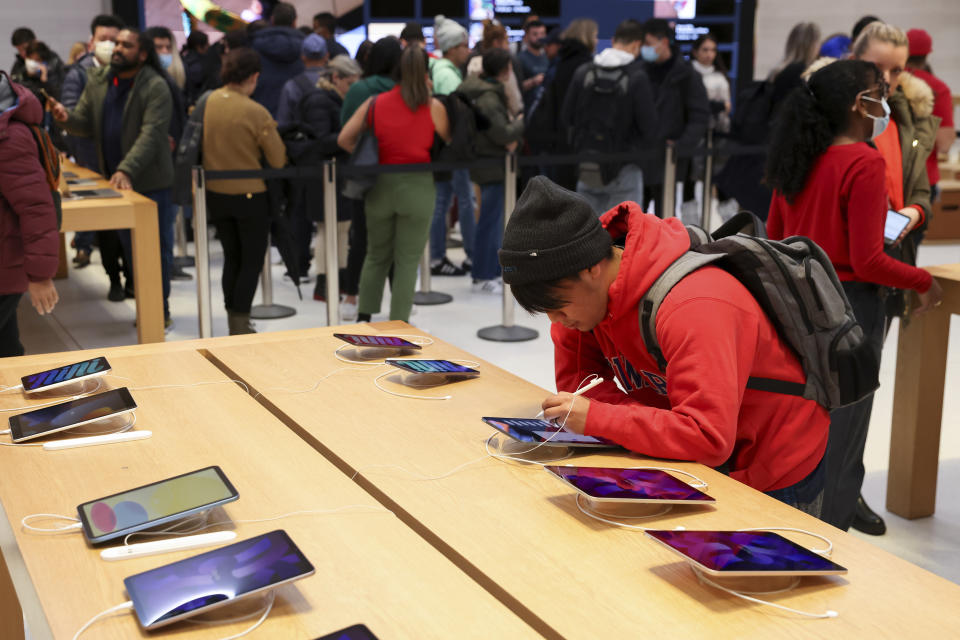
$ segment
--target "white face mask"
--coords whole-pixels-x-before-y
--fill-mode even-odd
[[[29,58],[25,59],[25,64],[26,72],[30,75],[39,75],[41,70],[43,66],[41,63]]]
[[[107,40],[105,41],[99,41],[94,44],[94,55],[97,61],[102,65],[107,65],[110,63],[111,57],[115,48],[115,42]]]
[[[889,124],[891,115],[891,110],[887,102],[886,98],[876,99],[863,95],[863,99],[873,102],[877,102],[881,104],[884,112],[884,116],[874,116],[866,112],[865,115],[873,120],[873,131],[870,139],[873,140],[882,134],[886,129]]]

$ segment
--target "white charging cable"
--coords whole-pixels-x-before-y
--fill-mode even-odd
[[[751,592],[743,592],[725,587],[715,582],[706,576],[697,568],[693,567],[693,571],[701,582],[744,600],[752,602],[757,604],[769,606],[785,611],[807,617],[820,619],[827,618],[834,618],[839,616],[839,612],[832,610],[828,610],[822,613],[817,613],[807,612],[757,598],[747,594]],[[771,594],[786,591],[795,587],[799,582],[799,578],[786,589],[767,592]]]
[[[25,406],[10,408],[0,408],[0,412],[22,411],[26,412],[45,407],[80,399],[96,392],[103,386],[100,378],[97,378],[97,385],[93,390],[65,398],[58,398],[49,402]]]
[[[19,385],[7,386],[0,385],[0,394],[21,390],[23,389],[23,384],[17,384]]]
[[[222,638],[221,640],[236,640],[250,634],[263,624],[271,612],[275,601],[275,591],[271,590],[266,594],[267,601],[263,609],[244,616],[212,621],[186,619],[185,621],[195,624],[217,625],[224,624],[230,624],[248,619],[259,614],[259,619],[252,625],[242,632]],[[132,610],[134,606],[133,601],[127,601],[98,613],[85,623],[73,636],[73,640],[78,640],[83,633],[99,620],[113,613]]]
[[[265,390],[270,391],[279,391],[294,394],[298,394],[311,393],[320,387],[321,383],[330,377],[342,371],[366,371],[352,367],[342,367],[332,371],[318,379],[314,385],[306,389],[293,389],[281,387],[271,387]],[[254,396],[255,400],[264,394],[262,392],[258,392]]]
[[[74,517],[59,514],[41,513],[28,515],[22,518],[21,523],[22,527],[28,530],[39,533],[64,533],[82,529],[82,525],[79,519]],[[32,526],[29,522],[34,519],[40,519],[39,518],[71,521],[72,524],[60,527],[46,528]]]
[[[125,612],[133,609],[134,605],[132,601],[128,601],[102,611],[94,616],[83,625],[73,636],[73,640],[78,640],[83,633],[95,623],[101,619],[111,614],[118,612]]]
[[[374,349],[378,349],[378,345],[356,345],[345,343],[334,350],[334,356],[339,360],[348,364],[367,365],[377,366],[386,364],[384,360],[374,361],[365,361],[353,360],[345,357],[340,354],[341,350],[352,347],[356,349],[362,349],[367,348]],[[395,334],[387,335],[378,333],[377,337],[405,339],[420,346],[429,346],[434,344],[434,340],[426,336],[417,335]]]

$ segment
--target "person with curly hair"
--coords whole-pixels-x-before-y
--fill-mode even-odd
[[[890,110],[886,103],[887,86],[880,70],[873,63],[854,60],[833,62],[812,74],[807,82],[789,95],[774,126],[766,168],[767,180],[774,193],[767,221],[768,236],[777,240],[796,235],[807,236],[823,248],[833,264],[856,317],[879,362],[884,338],[885,318],[882,286],[916,290],[920,299],[919,312],[933,308],[943,296],[939,285],[927,271],[898,261],[884,253],[884,223],[890,203],[885,182],[885,163],[880,151],[866,143],[880,135],[889,122]],[[856,403],[833,411],[825,460],[826,474],[822,519],[846,531],[854,520],[864,472],[862,459],[873,401],[872,395]]]

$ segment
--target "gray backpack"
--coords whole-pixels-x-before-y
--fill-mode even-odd
[[[647,350],[665,371],[667,364],[656,338],[656,314],[665,297],[683,277],[708,264],[720,267],[738,279],[755,298],[784,340],[796,353],[806,375],[806,383],[751,377],[746,388],[807,398],[830,410],[854,403],[878,389],[879,362],[855,317],[831,263],[821,248],[808,238],[796,236],[777,242],[766,239],[763,222],[748,212],[741,212],[712,235],[697,227],[687,226],[692,247],[666,269],[641,299],[639,313],[640,330]]]

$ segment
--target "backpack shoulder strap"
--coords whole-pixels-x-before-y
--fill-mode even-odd
[[[679,257],[661,274],[644,295],[640,302],[638,312],[641,335],[647,350],[654,358],[662,372],[666,370],[666,361],[656,337],[656,315],[663,301],[674,286],[686,276],[700,268],[716,261],[723,257],[723,253],[711,254],[703,254],[692,252],[686,252]]]
[[[53,145],[48,133],[37,125],[31,124],[28,127],[37,146],[38,152],[38,157],[41,165],[45,172],[48,184],[53,191],[58,188],[61,175],[61,170],[59,153]]]

